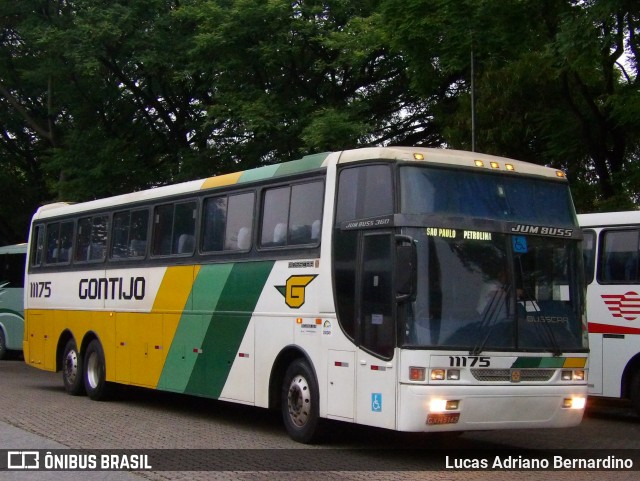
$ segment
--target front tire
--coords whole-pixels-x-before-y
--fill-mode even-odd
[[[296,359],[288,368],[285,374],[282,387],[281,408],[284,423],[290,437],[296,441],[307,444],[317,440],[319,419],[319,392],[317,380],[313,371],[307,362],[301,359]]]
[[[90,399],[98,401],[108,399],[111,392],[111,385],[106,380],[106,367],[103,349],[100,342],[95,338],[89,344],[84,355],[84,387]]]
[[[80,353],[77,348],[75,340],[71,339],[66,343],[63,353],[62,364],[62,371],[64,386],[67,393],[71,395],[80,395],[84,393],[83,376],[83,360]]]

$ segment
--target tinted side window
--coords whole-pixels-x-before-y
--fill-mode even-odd
[[[345,221],[380,216],[393,213],[393,187],[391,166],[378,164],[367,166],[348,168],[341,171],[339,181],[336,221],[339,223]]]
[[[66,222],[56,222],[47,224],[46,235],[46,244],[47,248],[45,261],[47,264],[66,263],[70,261],[72,250],[73,231],[74,225],[72,221]]]
[[[252,192],[243,194],[229,196],[228,201],[227,221],[225,239],[225,249],[232,250],[247,250],[251,247],[252,229],[254,214],[254,203],[255,194]]]
[[[43,225],[35,226],[34,231],[32,235],[32,240],[30,256],[30,266],[38,266],[42,264],[42,260],[44,249],[44,236],[45,230]]]
[[[318,245],[320,237],[324,190],[323,181],[315,181],[265,190],[262,215],[261,232],[261,246],[266,247],[308,245]]]
[[[206,199],[204,204],[203,231],[202,250],[205,252],[211,252],[222,251],[224,248],[224,241],[226,225],[227,207],[227,196]]]
[[[314,243],[318,244],[320,237],[322,212],[324,192],[324,186],[322,182],[315,182],[302,184],[292,186],[289,226],[289,245],[300,245]]]
[[[599,273],[599,280],[605,283],[637,283],[639,279],[638,264],[639,230],[628,229],[628,230],[602,231],[602,244],[600,261],[601,265]]]
[[[262,219],[261,238],[261,245],[265,247],[282,246],[286,245],[287,230],[290,190],[289,186],[267,190],[264,195],[264,202]]]
[[[249,250],[251,246],[252,228],[254,213],[254,192],[249,192],[235,195],[215,197],[206,199],[204,208],[203,247],[203,252],[242,251]]]
[[[74,259],[79,262],[90,261],[96,262],[103,261],[106,256],[108,232],[108,215],[97,215],[99,216],[88,217],[79,219]]]
[[[594,280],[595,257],[596,235],[595,231],[589,230],[585,230],[583,233],[582,249],[583,255],[583,261],[585,273],[585,280],[588,285]]]
[[[0,283],[3,287],[18,288],[24,287],[24,274],[25,258],[26,254],[4,254],[0,256]]]
[[[194,253],[195,245],[196,201],[190,201],[174,204],[168,204],[157,206],[154,212],[154,223],[153,244],[152,255],[187,254]]]
[[[137,211],[125,211],[114,214],[113,221],[113,240],[111,250],[111,258],[116,259],[137,258],[144,257],[146,252],[148,225],[148,219],[149,215],[147,210],[139,210]]]

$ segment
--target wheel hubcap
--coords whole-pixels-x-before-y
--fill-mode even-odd
[[[94,389],[98,386],[100,378],[101,371],[101,367],[98,359],[98,355],[94,352],[90,356],[87,363],[87,379],[91,388]]]
[[[300,427],[304,426],[308,419],[311,407],[311,394],[307,380],[301,376],[296,376],[292,381],[289,388],[287,400],[288,400],[288,409],[291,420],[296,426]]]
[[[76,350],[72,350],[67,353],[65,360],[65,366],[64,368],[65,376],[69,384],[74,384],[76,380],[78,372],[78,358]]]

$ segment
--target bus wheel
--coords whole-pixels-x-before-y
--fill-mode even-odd
[[[7,353],[6,342],[4,332],[0,327],[0,360],[2,360],[6,357]]]
[[[110,393],[110,384],[106,380],[106,369],[103,348],[98,340],[94,339],[89,344],[84,355],[84,385],[88,396],[93,400],[104,400],[108,398]]]
[[[297,358],[288,368],[285,375],[283,385],[281,403],[282,414],[285,426],[291,438],[302,443],[311,443],[316,439],[319,420],[319,397],[317,381],[313,372],[306,361]]]
[[[640,369],[634,375],[631,382],[630,391],[630,398],[633,406],[636,412],[640,416]]]
[[[83,394],[84,390],[82,373],[83,369],[82,359],[80,354],[78,351],[76,343],[72,338],[66,344],[63,352],[62,367],[62,372],[64,385],[66,392],[72,395],[78,395]]]

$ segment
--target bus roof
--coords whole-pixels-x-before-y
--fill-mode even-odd
[[[618,226],[633,225],[640,224],[640,211],[622,211],[618,212],[581,214],[577,216],[580,227]]]
[[[27,244],[25,243],[20,243],[20,244],[1,246],[0,247],[0,254],[19,254],[26,253],[27,251]]]
[[[375,160],[422,162],[451,166],[485,170],[496,172],[532,175],[544,177],[555,180],[566,181],[563,173],[555,169],[520,161],[478,153],[454,150],[413,147],[371,147],[337,152],[327,152],[305,156],[300,159],[212,177],[170,185],[163,186],[77,204],[63,203],[50,204],[40,207],[34,216],[34,220],[60,215],[73,214],[87,210],[99,209],[166,197],[173,195],[193,193],[206,189],[236,185],[325,168],[330,164],[341,164],[360,161]]]

